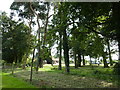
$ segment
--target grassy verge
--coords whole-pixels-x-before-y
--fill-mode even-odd
[[[2,88],[36,88],[36,87],[27,82],[24,81],[18,78],[14,77],[8,73],[2,73]]]

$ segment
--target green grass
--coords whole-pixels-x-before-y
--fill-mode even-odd
[[[19,78],[14,77],[8,73],[2,73],[2,88],[36,88],[36,87],[27,82],[24,81]]]
[[[111,77],[113,77],[113,73],[111,72],[113,72],[113,68],[112,67],[108,68],[105,68],[101,66],[97,67],[99,66],[93,66],[93,69],[92,67],[88,65],[89,66],[80,67],[76,69],[75,70],[74,66],[71,66],[70,69],[70,75],[74,75],[81,76],[90,77],[98,79],[105,80],[109,82],[115,81],[113,80],[115,79]],[[65,75],[65,67],[62,67],[62,70],[58,70],[58,66],[57,65],[53,67],[50,65],[45,65],[44,68],[39,68],[39,71],[44,71],[58,73],[64,73]]]
[[[114,77],[113,72],[113,67],[105,68],[102,66],[93,65],[93,67],[92,67],[89,65],[83,66],[85,67],[80,67],[76,69],[75,69],[73,65],[71,65],[70,68],[70,74],[68,75],[73,75],[89,77],[98,79],[103,80],[110,82],[115,82],[116,80],[112,77]],[[44,67],[43,68],[39,68],[39,71],[43,71],[55,73],[62,73],[66,74],[65,71],[65,67],[62,65],[63,66],[62,69],[63,70],[58,70],[58,66],[56,65],[55,64],[53,68],[51,65],[44,65]]]
[[[47,64],[46,66],[45,64],[43,68],[39,68],[39,70],[38,74],[34,73],[36,72],[34,68],[33,73],[33,84],[38,87],[43,88],[52,88],[50,87],[55,88],[64,87],[66,88],[71,87],[75,88],[78,87],[76,88],[82,87],[86,88],[90,87],[94,88],[93,87],[97,88],[100,87],[117,87],[115,83],[113,81],[114,78],[112,78],[113,74],[112,73],[113,69],[112,67],[108,68],[103,68],[103,66],[98,66],[100,67],[96,66],[92,67],[88,65],[83,67],[78,67],[80,68],[75,69],[73,65],[70,68],[70,72],[68,75],[65,71],[65,68],[62,64],[62,70],[58,70],[58,66],[56,65],[52,66]],[[29,80],[29,77],[28,77],[30,73],[30,67],[27,67],[26,70],[23,70],[19,68],[16,68],[14,74],[17,77],[19,77],[25,80]],[[5,71],[11,73],[11,71],[7,71],[9,70]],[[69,78],[71,79],[68,79]]]
[[[78,69],[71,68],[71,74],[73,75],[77,75],[82,76],[91,77],[103,80],[109,81],[113,81],[112,76],[112,72],[113,68],[109,68],[97,67],[92,68],[88,66],[89,67],[81,67]]]

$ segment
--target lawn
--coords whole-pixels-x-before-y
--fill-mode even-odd
[[[23,80],[17,77],[15,77],[11,75],[8,73],[2,73],[2,88],[36,88],[36,87],[27,82],[26,82]]]
[[[48,64],[44,65],[44,68],[39,68],[39,71],[37,75],[34,69],[33,74],[33,79],[32,84],[37,87],[44,88],[111,88],[118,87],[114,82],[113,84],[112,71],[114,69],[110,68],[106,68],[94,66],[94,67],[87,66],[78,68],[76,69],[72,66],[71,65],[71,70],[70,74],[65,73],[64,66],[62,70],[57,70],[57,65],[53,67],[50,65],[46,65]],[[30,67],[29,67],[25,70],[23,70],[19,68],[17,69],[15,69],[15,71],[14,75],[17,77],[19,77],[24,80],[28,82],[29,82],[30,72]],[[5,71],[8,72],[8,71],[9,70]],[[9,73],[11,73],[10,70]]]

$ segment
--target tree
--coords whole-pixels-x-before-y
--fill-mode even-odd
[[[48,23],[49,15],[48,17],[49,13],[50,6],[49,8],[49,3],[43,2],[21,2],[19,3],[15,2],[11,5],[11,9],[14,10],[18,11],[18,15],[23,18],[27,19],[29,24],[30,29],[32,30],[32,26],[30,25],[34,24],[33,25],[37,23],[38,25],[38,31],[37,29],[38,35],[38,42],[37,46],[38,45],[37,49],[38,51],[38,56],[37,54],[38,58],[36,69],[37,72],[39,67],[43,67],[43,59],[42,59],[40,54],[41,52],[40,50],[45,46],[43,44],[43,47],[42,48],[42,43],[44,44],[45,43],[45,39],[44,38],[43,43],[41,40],[42,36],[41,38],[42,35],[41,34],[42,28],[45,28],[45,34],[46,32]],[[46,38],[46,36],[44,33],[44,37]],[[24,7],[22,10],[21,7]],[[40,26],[40,22],[42,23]],[[47,18],[46,16],[47,14]],[[34,20],[36,21],[33,21]]]
[[[60,31],[59,33],[60,38],[59,47],[59,70],[63,69],[62,68],[61,64],[62,54],[62,35]]]
[[[69,61],[69,52],[68,41],[68,37],[66,32],[67,26],[66,25],[67,21],[67,17],[68,13],[66,12],[65,12],[67,8],[67,5],[65,3],[61,3],[61,5],[59,9],[60,9],[60,12],[58,13],[61,13],[61,24],[62,28],[61,26],[63,38],[63,43],[64,57],[65,61],[66,71],[68,74],[70,72]],[[63,13],[64,11],[64,15],[63,17]]]
[[[11,18],[7,17],[5,13],[2,13],[1,17],[3,18],[1,18],[2,24],[1,23],[2,30],[1,30],[3,33],[3,40],[2,44],[3,44],[2,52],[3,50],[2,59],[9,63],[12,63],[12,75],[14,72],[14,64],[17,64],[17,68],[19,65],[19,63],[25,62],[23,61],[24,59],[24,55],[25,57],[26,53],[30,54],[32,43],[33,45],[33,40],[32,42],[33,37],[29,32],[29,27],[24,24],[23,22],[19,23],[10,19]],[[29,37],[30,35],[30,39]]]
[[[28,37],[29,35],[28,31],[29,29],[25,24],[21,23],[20,23],[13,21],[3,13],[2,16],[2,21],[1,19],[2,23],[2,26],[1,24],[3,35],[3,40],[2,45],[3,43],[3,50],[2,48],[3,52],[3,59],[7,61],[7,62],[11,62],[12,63],[13,61],[17,63],[18,62],[22,62],[22,58],[24,54],[25,55],[26,52],[30,50],[32,42],[30,41],[28,41]],[[11,52],[11,54],[7,54],[10,52]],[[32,40],[32,36],[31,34],[31,38]],[[15,55],[12,55],[13,54]],[[6,56],[7,55],[9,56]]]
[[[114,65],[113,64],[112,57],[111,56],[110,43],[108,38],[106,42],[107,42],[108,49],[108,53],[110,62],[110,66]]]
[[[31,65],[31,71],[30,78],[30,82],[32,82],[32,78],[33,72],[33,63],[34,57],[35,49],[34,47],[33,54]]]
[[[29,30],[28,28],[29,31],[28,30],[29,33],[28,39],[29,37],[28,42],[32,39],[30,39],[31,37],[30,33],[31,35],[32,32],[32,25],[34,25],[34,21],[33,20],[34,16],[31,11],[30,8],[30,4],[26,2],[13,2],[10,7],[11,11],[12,9],[11,15],[11,19],[15,19],[12,17],[17,16],[19,17],[19,20],[17,21],[21,22],[23,20],[24,23],[26,19],[29,27]],[[26,53],[24,56],[24,57],[23,61],[24,59],[23,63],[24,61],[23,68],[24,69],[25,69],[26,61],[29,55],[29,53]],[[21,7],[24,7],[22,10]]]

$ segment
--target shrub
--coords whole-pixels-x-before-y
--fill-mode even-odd
[[[115,64],[113,72],[115,75],[120,75],[120,62],[119,62]]]
[[[113,71],[114,77],[118,82],[120,85],[120,62],[119,62],[115,64]]]

